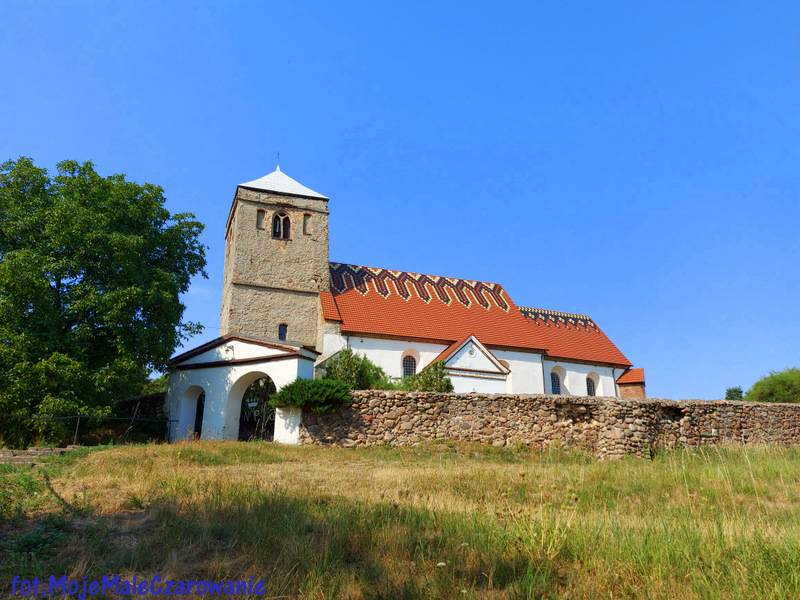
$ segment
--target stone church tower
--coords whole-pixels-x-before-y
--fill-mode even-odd
[[[294,342],[313,348],[317,345],[317,331],[321,319],[319,293],[329,289],[328,198],[304,186],[277,169],[264,177],[238,185],[226,227],[226,248],[220,335],[235,334],[268,339]]]

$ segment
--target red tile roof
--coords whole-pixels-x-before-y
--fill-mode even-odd
[[[589,316],[534,308],[522,307],[521,311],[531,322],[534,327],[545,331],[544,335],[547,341],[546,349],[548,357],[616,365],[631,366],[630,362]]]
[[[631,368],[621,375],[617,380],[617,384],[645,384],[645,374],[643,368]]]
[[[446,361],[450,356],[454,354],[456,350],[460,348],[461,346],[470,336],[468,336],[461,340],[454,341],[449,345],[435,358],[433,362],[440,361]]]
[[[331,293],[323,292],[320,297],[325,320],[340,321],[342,333],[437,341],[450,345],[473,335],[486,346],[543,351],[549,356],[565,359],[627,366],[631,364],[589,317],[536,309],[518,308],[500,284],[458,279],[342,264],[330,263]]]
[[[449,343],[474,335],[485,345],[502,346],[538,350],[544,349],[543,340],[539,338],[499,284],[487,283],[331,263],[331,296],[341,318],[342,332],[370,335],[433,340]],[[336,313],[323,300],[323,314],[327,320],[336,320]]]
[[[342,321],[342,318],[332,294],[329,292],[321,292],[320,297],[323,313],[325,320],[334,321]]]

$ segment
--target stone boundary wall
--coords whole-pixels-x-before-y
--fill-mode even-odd
[[[600,458],[630,455],[649,457],[653,449],[728,443],[800,445],[800,405],[691,400],[631,399],[543,395],[459,394],[366,390],[354,392],[352,404],[326,416],[304,411],[300,431],[300,444],[331,444],[345,446],[412,445],[436,439],[444,439],[477,442],[499,446],[511,446],[521,443],[541,450],[555,444],[589,452]]]

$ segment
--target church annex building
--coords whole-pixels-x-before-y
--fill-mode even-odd
[[[261,380],[276,390],[298,378],[313,378],[333,355],[347,347],[366,356],[394,379],[412,375],[442,360],[457,393],[561,394],[618,397],[644,397],[645,389],[644,370],[633,365],[589,316],[517,305],[501,284],[329,262],[328,248],[329,199],[294,180],[277,168],[273,173],[237,186],[226,226],[226,243],[220,337],[172,358],[167,404],[171,422],[170,438],[242,439],[247,405],[242,402],[248,387]],[[279,410],[275,421],[275,440],[296,441],[299,414]]]

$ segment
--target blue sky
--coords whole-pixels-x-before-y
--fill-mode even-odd
[[[51,169],[60,158],[93,159],[101,173],[123,172],[133,180],[163,185],[172,211],[193,211],[206,225],[209,280],[197,280],[186,298],[188,318],[208,325],[200,341],[217,336],[224,251],[224,222],[236,184],[272,171],[279,151],[283,171],[331,198],[331,260],[502,282],[517,303],[590,314],[636,365],[645,367],[651,396],[718,398],[729,385],[749,386],[768,371],[800,365],[800,40],[797,2],[699,2],[343,3],[20,2],[5,0],[0,25],[0,56],[4,57],[0,96],[0,159],[27,155]]]

